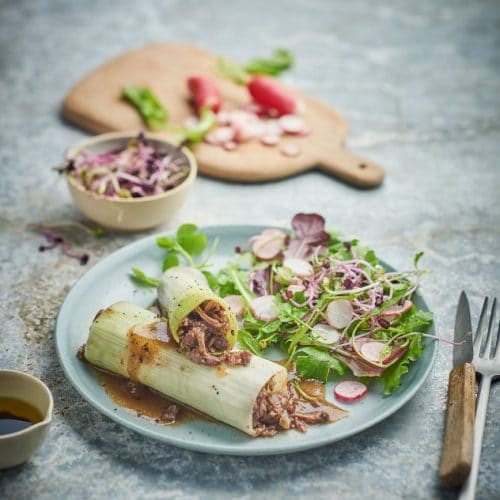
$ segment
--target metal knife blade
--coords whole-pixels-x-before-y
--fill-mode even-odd
[[[455,345],[453,351],[453,366],[455,367],[472,361],[473,355],[472,329],[470,311],[468,299],[466,293],[462,290],[459,300],[455,321],[454,341]]]

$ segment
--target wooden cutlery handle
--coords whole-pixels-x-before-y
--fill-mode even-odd
[[[361,188],[372,188],[381,184],[385,176],[385,171],[381,166],[372,161],[358,156],[354,153],[341,147],[329,151],[328,154],[323,156],[319,162],[319,167],[323,170],[349,183]]]
[[[475,371],[473,365],[468,362],[452,369],[449,375],[447,409],[444,440],[442,452],[439,476],[442,483],[448,486],[460,486],[466,479],[470,471],[473,453],[475,402]]]

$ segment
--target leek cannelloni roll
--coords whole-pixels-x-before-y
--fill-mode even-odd
[[[243,354],[229,353],[234,346],[237,330],[237,321],[232,311],[226,302],[212,291],[204,275],[198,269],[177,266],[165,271],[158,288],[158,301],[162,312],[168,319],[169,328],[172,336],[179,345],[180,350],[186,353],[187,357],[191,360],[198,363],[212,366],[225,362],[231,364],[246,364],[249,360],[248,353]]]
[[[263,398],[269,398],[271,394],[284,394],[287,390],[287,373],[284,367],[270,361],[248,353],[248,363],[244,366],[231,366],[226,362],[217,366],[207,366],[189,359],[172,338],[173,334],[164,320],[152,312],[126,302],[119,302],[99,312],[91,325],[87,342],[82,353],[84,360],[97,367],[144,384],[169,397],[253,436],[264,433],[259,412]],[[172,322],[176,325],[182,324],[185,315]],[[189,307],[196,308],[204,300],[200,295],[201,301]]]

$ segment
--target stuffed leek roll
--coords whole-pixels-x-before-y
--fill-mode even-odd
[[[252,436],[267,435],[274,429],[265,423],[274,409],[270,402],[274,396],[281,397],[287,393],[287,373],[285,367],[249,353],[248,365],[244,366],[231,366],[226,363],[216,366],[206,366],[190,360],[178,348],[178,344],[172,340],[167,323],[154,313],[126,302],[119,302],[99,312],[90,327],[87,343],[79,351],[79,358],[99,368],[143,384],[175,400],[236,428]]]
[[[242,356],[231,350],[234,346],[237,329],[237,322],[234,314],[226,302],[212,291],[204,275],[197,269],[179,266],[171,268],[164,273],[158,288],[158,300],[162,313],[167,317],[170,331],[172,336],[179,345],[180,350],[191,360],[197,363],[212,366],[217,365],[224,361],[233,364],[246,364],[248,356]]]

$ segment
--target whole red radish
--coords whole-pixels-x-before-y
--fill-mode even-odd
[[[248,82],[247,87],[254,101],[268,110],[275,110],[279,116],[288,114],[292,114],[297,111],[298,103],[297,99],[283,90],[275,81],[270,78],[261,76],[255,76]]]
[[[222,105],[222,98],[219,90],[214,82],[208,77],[200,75],[194,75],[189,77],[187,81],[188,87],[193,97],[196,108],[199,113],[202,108],[206,107],[210,108],[213,112],[217,113],[220,109]]]

